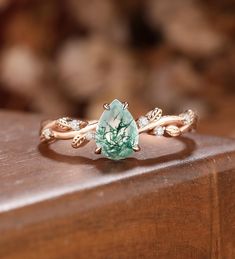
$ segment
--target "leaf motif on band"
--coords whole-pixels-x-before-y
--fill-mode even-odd
[[[161,118],[162,114],[162,110],[156,107],[156,108],[147,113],[146,116],[150,122],[159,120]]]
[[[73,148],[78,148],[86,144],[87,141],[85,136],[77,135],[73,138],[72,145]]]
[[[170,125],[165,128],[167,129],[165,129],[167,134],[173,137],[179,136],[181,133],[180,129],[178,129],[180,128],[174,125]]]
[[[68,117],[62,117],[64,118],[60,118],[56,120],[56,126],[62,130],[68,130],[70,127],[69,123],[72,119]]]

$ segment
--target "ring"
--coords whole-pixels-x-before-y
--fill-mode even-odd
[[[128,109],[128,102],[127,104],[116,99],[109,104],[103,104],[104,111],[99,120],[87,121],[75,119],[68,117],[64,117],[51,121],[43,122],[40,131],[40,139],[42,143],[47,143],[49,144],[57,140],[65,140],[72,139],[72,147],[77,148],[81,147],[93,140],[96,142],[95,154],[102,154],[108,158],[114,160],[124,159],[129,156],[134,152],[140,151],[139,140],[139,135],[145,133],[156,136],[175,137],[179,136],[196,128],[197,120],[197,115],[192,110],[188,110],[178,116],[174,115],[170,116],[162,116],[162,109],[156,108],[150,111],[145,115],[140,117],[135,121]]]

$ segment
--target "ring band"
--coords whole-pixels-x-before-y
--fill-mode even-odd
[[[139,135],[143,133],[159,136],[177,137],[184,133],[196,128],[197,120],[197,115],[192,110],[188,110],[178,116],[174,115],[170,116],[162,116],[162,109],[156,108],[150,111],[145,115],[140,117],[135,121],[128,110],[128,103],[115,100],[108,104],[104,104],[104,111],[99,120],[87,121],[64,117],[51,121],[43,122],[40,132],[40,139],[42,143],[47,143],[49,144],[57,140],[65,140],[72,139],[72,147],[77,148],[82,147],[92,140],[96,142],[96,148],[95,153],[98,154],[102,153],[105,156],[110,159],[115,160],[123,159],[135,152],[140,151],[139,142]]]

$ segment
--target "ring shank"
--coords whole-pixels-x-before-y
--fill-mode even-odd
[[[168,116],[163,116],[159,119],[155,121],[151,122],[147,125],[138,129],[139,134],[151,132],[154,128],[162,126],[163,127],[174,126],[178,129],[179,135],[188,131],[196,127],[196,117],[191,121],[193,122],[185,124],[185,120],[183,116],[178,115],[180,116],[172,115],[172,116],[166,115]],[[44,125],[43,126],[40,133],[42,134],[45,129],[50,129],[53,134],[53,138],[55,139],[62,140],[72,139],[78,135],[84,135],[89,132],[94,131],[95,131],[98,123],[98,120],[88,121],[86,127],[76,130],[64,131],[58,130],[57,123],[58,120],[52,120],[54,121],[50,121]]]

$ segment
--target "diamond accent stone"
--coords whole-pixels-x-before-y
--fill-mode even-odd
[[[76,130],[80,130],[80,121],[78,120],[73,120],[69,122],[69,125],[72,129],[78,131]]]
[[[114,160],[118,160],[123,159],[129,156],[133,153],[133,148],[137,146],[139,138],[138,129],[135,121],[130,113],[127,109],[123,109],[123,105],[119,100],[115,100],[109,105],[110,109],[104,111],[99,120],[96,133],[96,144],[98,148],[101,148],[101,153],[107,157]]]
[[[90,140],[95,139],[95,132],[88,132],[86,135],[86,138],[88,141],[92,141]]]
[[[165,131],[165,127],[159,126],[155,128],[154,127],[153,133],[157,136],[163,136]]]
[[[43,130],[42,134],[46,140],[50,140],[52,138],[53,134],[53,132],[48,128],[47,128]]]
[[[149,121],[147,117],[143,116],[141,116],[138,120],[138,124],[140,128],[142,128],[148,125]]]
[[[182,115],[184,121],[183,121],[185,125],[187,125],[191,123],[192,122],[192,118],[191,118],[190,114],[186,113]]]

